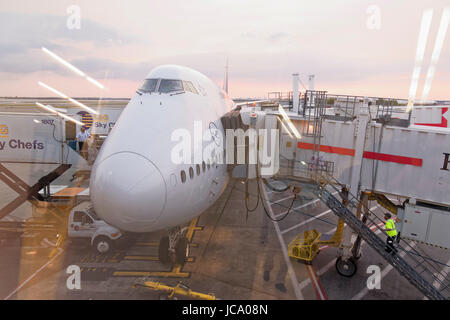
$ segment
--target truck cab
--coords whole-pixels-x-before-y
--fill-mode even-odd
[[[91,203],[87,201],[85,201],[73,208],[70,213],[68,227],[68,238],[76,240],[85,239],[90,241],[90,244],[100,253],[106,253],[112,249],[115,241],[122,237],[122,234],[120,230],[108,224],[97,216]]]

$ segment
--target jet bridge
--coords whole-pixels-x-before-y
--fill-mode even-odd
[[[449,160],[447,156],[450,150],[444,149],[450,145],[450,132],[444,130],[410,127],[410,116],[406,113],[400,121],[392,116],[396,112],[405,112],[388,99],[372,99],[372,106],[369,99],[364,97],[349,99],[355,101],[353,108],[347,108],[342,117],[342,106],[338,108],[330,107],[328,95],[323,92],[306,92],[307,97],[303,99],[298,111],[292,112],[287,107],[272,101],[273,109],[262,110],[261,106],[240,110],[242,123],[253,128],[276,129],[280,130],[279,148],[270,150],[273,157],[286,164],[272,176],[311,181],[317,185],[316,194],[336,215],[346,223],[357,236],[357,245],[352,243],[352,231],[345,229],[336,267],[349,276],[355,273],[360,240],[364,240],[403,276],[430,299],[449,299],[449,282],[433,261],[421,255],[402,238],[397,248],[407,256],[402,258],[399,254],[388,254],[385,250],[386,243],[366,225],[381,222],[367,209],[361,218],[362,201],[355,194],[368,193],[381,202],[384,207],[397,212],[400,223],[398,230],[411,221],[404,215],[408,202],[417,207],[425,203],[439,211],[441,219],[434,219],[442,224],[450,221],[450,204],[448,194],[450,189]],[[333,191],[340,191],[341,186],[349,188],[349,209],[333,195]],[[441,239],[449,233],[444,229],[433,229],[442,235],[439,241],[443,247],[450,247],[450,239]],[[402,197],[405,201],[402,206],[396,206],[389,202],[388,196]],[[251,113],[255,113],[259,120],[251,122]],[[390,101],[387,108],[375,104]],[[258,176],[259,167],[255,175],[261,184],[263,179]],[[425,224],[430,229],[431,220]],[[271,137],[262,138],[270,141]]]
[[[369,105],[369,99],[346,110],[353,117],[345,119],[335,116],[335,112],[340,112],[325,103],[329,98],[315,97],[316,105],[304,108],[297,113],[286,111],[290,122],[301,134],[301,139],[297,138],[282,128],[280,143],[280,157],[291,169],[292,176],[301,177],[305,174],[305,166],[311,171],[320,169],[336,178],[340,183],[349,187],[353,193],[368,192],[386,208],[400,219],[399,229],[405,237],[445,248],[450,248],[450,235],[446,231],[450,226],[450,199],[449,195],[450,185],[450,129],[437,126],[396,125],[398,121],[391,122],[389,114],[381,112],[382,107]],[[423,110],[435,110],[422,107],[420,112],[414,112],[414,123],[427,121]],[[400,207],[389,202],[389,198],[403,199]],[[279,114],[275,111],[267,112],[267,116]],[[436,113],[442,113],[441,107],[436,106]],[[399,116],[407,120],[409,116],[404,114]],[[372,101],[390,101],[379,98]],[[421,213],[421,219],[417,218],[417,213]]]

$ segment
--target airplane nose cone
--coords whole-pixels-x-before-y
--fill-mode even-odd
[[[166,204],[166,198],[167,194],[165,181],[159,170],[150,160],[136,153],[128,152],[120,152],[108,157],[95,166],[91,180],[90,190],[91,198],[95,210],[99,217],[114,226],[122,230],[134,232],[142,232],[151,231],[152,225],[156,222],[163,212]]]

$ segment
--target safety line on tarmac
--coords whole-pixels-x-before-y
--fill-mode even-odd
[[[316,199],[304,204],[297,207],[292,208],[291,211],[293,211],[304,208],[305,207],[309,206],[319,201],[320,201],[320,199]],[[284,215],[289,211],[287,210],[283,212],[274,216],[276,219]],[[338,193],[339,192],[334,192],[333,195]]]
[[[159,246],[159,242],[144,242],[140,241],[142,242],[136,242],[135,245],[138,246],[144,246],[157,247]],[[189,246],[193,248],[196,248],[200,245],[197,243],[189,243]]]
[[[290,195],[290,196],[277,200],[276,200],[272,202],[270,202],[271,205],[281,202],[285,201],[286,200],[290,199],[294,197],[294,195]]]
[[[6,300],[7,300],[16,293],[22,288],[30,281],[40,272],[53,262],[64,250],[59,248],[60,249],[58,253],[55,256],[42,266],[29,277],[23,282],[13,291],[7,296],[3,299]]]
[[[316,293],[318,300],[328,300],[326,293],[322,286],[314,269],[311,265],[307,265],[307,268],[310,279]]]
[[[123,253],[119,252],[103,254],[99,253],[90,253],[84,256],[80,259],[80,263],[117,263],[121,261],[123,256]]]
[[[317,276],[320,276],[326,272],[333,266],[335,265],[335,260],[331,260],[328,264],[316,272]],[[306,287],[311,283],[311,279],[309,278],[306,279],[300,283],[299,284],[300,289],[302,290]]]
[[[154,277],[175,278],[189,278],[191,273],[187,272],[182,272],[181,270],[181,266],[177,266],[170,271],[117,271],[113,272],[113,276],[118,277]]]
[[[295,295],[298,300],[303,300],[304,298],[302,293],[299,287],[297,278],[289,258],[287,248],[283,238],[280,232],[280,229],[278,224],[276,221],[272,220],[275,229],[281,248],[284,259],[288,269],[288,273],[291,280]],[[268,202],[269,206],[268,207],[269,213],[272,219],[274,219],[274,214],[272,208]],[[264,187],[264,191],[267,192],[267,190],[265,186]]]
[[[303,225],[313,221],[331,212],[331,210],[328,210],[324,212],[306,220],[300,223],[286,229],[281,231],[281,234],[284,234]]]
[[[120,270],[113,272],[112,276],[117,277],[138,277],[147,276],[156,277],[179,278],[189,278],[191,274],[188,272],[182,272],[183,265],[176,265],[169,271],[158,271]],[[197,243],[196,245],[189,243],[192,241],[196,230],[203,230],[204,226],[198,226],[197,224],[200,217],[196,217],[190,222],[186,236],[190,246],[194,247],[198,247]],[[123,260],[134,261],[159,261],[159,257],[155,256],[145,255],[127,255],[123,257]],[[156,242],[140,242],[139,245],[156,246],[160,244]],[[196,261],[195,257],[187,257],[186,263],[191,263]]]
[[[197,225],[199,218],[200,217],[195,217],[191,222],[188,228],[188,231],[186,236],[189,243],[191,243],[192,240],[194,235],[195,231],[199,230],[203,230],[203,226],[199,226]]]
[[[159,261],[159,257],[158,256],[144,255],[128,255],[123,257],[123,260],[134,261]],[[193,257],[189,256],[186,261],[187,262],[195,262],[195,257]]]

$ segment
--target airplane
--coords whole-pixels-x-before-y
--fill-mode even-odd
[[[212,141],[218,130],[223,134],[224,130],[220,119],[223,115],[237,106],[247,102],[235,104],[222,89],[200,72],[186,67],[174,65],[163,65],[150,70],[142,86],[131,99],[104,143],[93,166],[90,185],[91,199],[98,216],[110,224],[122,230],[132,232],[151,232],[168,229],[170,235],[161,238],[159,248],[159,257],[161,262],[183,263],[189,252],[188,244],[185,235],[186,228],[179,227],[193,219],[214,204],[224,191],[229,179],[226,164],[217,160],[221,155],[213,152],[203,157],[201,163],[174,163],[170,157],[175,143],[171,138],[172,132],[181,128],[186,129],[191,136],[194,132],[194,122],[201,121],[202,131],[210,133]],[[212,142],[203,141],[203,149]],[[225,90],[229,86],[224,84]]]

